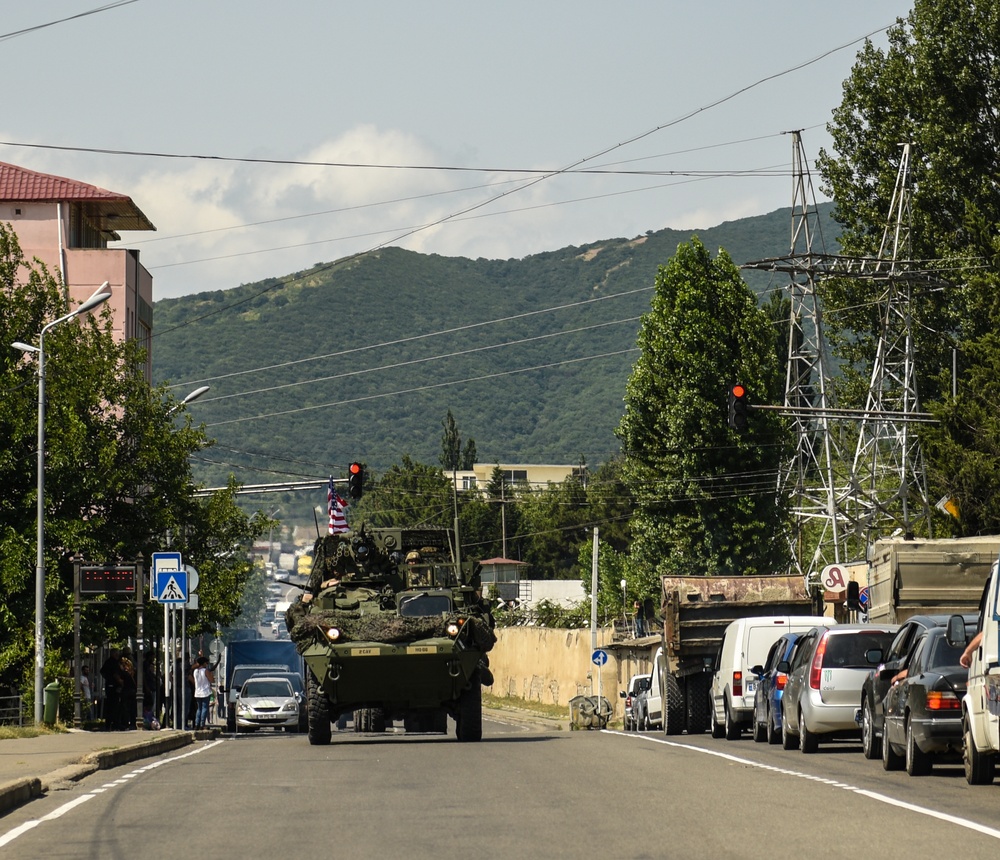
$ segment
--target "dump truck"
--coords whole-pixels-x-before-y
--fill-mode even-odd
[[[984,584],[1000,551],[1000,535],[963,538],[933,539],[907,539],[896,537],[879,539],[872,544],[869,553],[867,597],[864,607],[870,623],[903,623],[913,615],[944,615],[978,613]]]
[[[313,567],[304,597],[285,613],[290,635],[307,665],[308,738],[311,744],[330,744],[333,723],[352,713],[355,731],[382,732],[399,720],[406,732],[448,732],[447,716],[453,717],[459,741],[480,741],[482,734],[482,686],[492,684],[488,655],[496,640],[489,603],[481,597],[479,564],[459,563],[455,533],[448,529],[418,528],[372,528],[363,524],[355,531],[318,538],[313,555]]]
[[[662,643],[654,655],[650,689],[646,701],[649,724],[662,729],[666,735],[676,735],[685,730],[690,734],[704,733],[712,722],[711,680],[726,628],[735,619],[758,616],[801,616],[813,614],[813,605],[802,577],[782,575],[720,577],[698,576],[662,576]]]

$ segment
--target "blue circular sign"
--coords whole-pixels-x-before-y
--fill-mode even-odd
[[[606,651],[599,649],[593,652],[592,657],[592,661],[594,665],[601,666],[605,665],[608,660],[608,655]]]

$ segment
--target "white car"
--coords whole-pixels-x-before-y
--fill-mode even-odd
[[[255,730],[264,727],[293,732],[298,732],[300,723],[300,702],[287,678],[279,677],[260,676],[249,678],[243,685],[236,702],[236,730],[245,729]]]

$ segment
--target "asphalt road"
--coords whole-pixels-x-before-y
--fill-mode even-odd
[[[771,858],[778,856],[899,858],[907,856],[994,857],[1000,848],[1000,786],[969,787],[959,766],[940,767],[923,779],[883,771],[880,763],[864,760],[858,744],[823,745],[815,756],[752,742],[589,731],[564,732],[488,719],[482,744],[458,744],[453,736],[337,733],[329,747],[311,747],[304,736],[265,733],[196,744],[165,756],[97,774],[0,818],[0,854],[4,859],[73,858],[144,860],[179,857],[302,858],[515,858]]]

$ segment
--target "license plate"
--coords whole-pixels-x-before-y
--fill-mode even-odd
[[[757,686],[756,682],[748,682],[745,686],[747,694],[751,694],[755,692]]]

